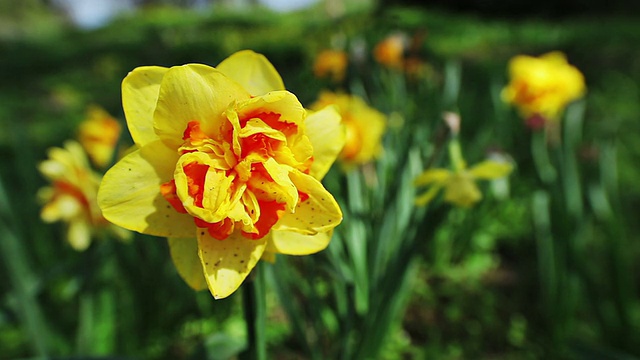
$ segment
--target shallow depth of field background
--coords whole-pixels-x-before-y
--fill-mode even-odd
[[[146,359],[223,359],[241,357],[247,343],[240,292],[217,302],[206,292],[195,293],[176,275],[165,240],[138,234],[130,243],[98,238],[86,252],[76,252],[65,242],[62,224],[43,224],[35,192],[47,182],[35,169],[49,148],[74,137],[88,105],[100,105],[124,124],[119,85],[129,71],[140,65],[171,66],[194,62],[215,65],[233,52],[247,48],[265,54],[281,74],[287,88],[308,107],[323,89],[340,89],[367,96],[368,103],[389,116],[384,158],[362,172],[390,168],[385,190],[358,188],[372,207],[354,205],[353,186],[367,181],[334,167],[324,182],[348,213],[330,251],[302,258],[280,256],[275,264],[266,264],[268,317],[266,331],[269,359],[336,359],[341,358],[418,359],[634,359],[640,356],[640,222],[640,11],[636,1],[607,1],[588,5],[578,1],[414,1],[325,1],[287,12],[267,8],[263,1],[95,1],[116,12],[111,18],[88,14],[74,16],[64,1],[0,0],[0,254],[0,359],[32,358],[45,355],[57,358]],[[586,76],[587,96],[568,107],[567,137],[560,165],[571,166],[573,177],[559,184],[541,182],[532,153],[532,132],[514,110],[499,100],[500,89],[508,82],[507,61],[516,54],[538,55],[559,49]],[[495,195],[488,183],[480,184],[485,198],[472,209],[459,209],[443,203],[432,204],[427,210],[414,208],[410,176],[428,166],[442,129],[442,111],[457,111],[462,118],[461,143],[469,165],[483,160],[488,150],[501,150],[517,164],[509,179],[509,193]],[[412,238],[412,265],[397,276],[403,286],[374,285],[373,274],[346,260],[343,270],[333,261],[344,238],[375,234],[380,223],[383,233]],[[399,32],[417,41],[412,53],[424,63],[426,71],[416,80],[387,70],[372,59],[372,47],[388,35]],[[351,66],[342,86],[313,76],[312,66],[316,53],[340,44],[361,49],[362,63]],[[373,309],[383,297],[398,306],[381,321]],[[368,344],[365,338],[384,323],[379,343]],[[345,244],[344,255],[358,252]],[[131,144],[125,131],[121,145]]]

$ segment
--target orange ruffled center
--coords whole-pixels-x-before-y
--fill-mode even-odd
[[[281,115],[271,112],[258,112],[239,118],[234,127],[232,120],[225,124],[217,137],[211,137],[202,130],[200,122],[196,120],[189,122],[183,134],[183,144],[179,149],[180,156],[173,179],[159,186],[161,193],[177,212],[192,214],[197,228],[206,229],[211,236],[219,240],[224,240],[238,229],[246,238],[259,239],[267,235],[276,222],[288,211],[292,212],[298,204],[308,199],[308,195],[299,191],[287,176],[293,168],[307,173],[312,162],[312,154],[294,155],[289,145],[301,137],[297,124],[280,120]]]

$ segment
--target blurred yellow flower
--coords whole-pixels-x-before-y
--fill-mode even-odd
[[[346,138],[345,145],[340,155],[340,160],[347,166],[363,164],[371,161],[382,153],[382,145],[381,140],[386,128],[386,118],[384,114],[366,104],[364,100],[358,96],[339,93],[327,92],[322,92],[316,102],[309,107],[312,109],[321,109],[327,106],[335,105],[342,118],[342,121],[346,129]]]
[[[348,56],[346,52],[339,50],[324,50],[317,55],[313,67],[314,75],[318,78],[330,77],[335,82],[341,82],[345,77],[346,71],[348,64]]]
[[[86,119],[79,125],[79,129],[78,136],[80,144],[84,147],[93,163],[97,166],[101,168],[105,167],[111,162],[115,148],[121,132],[121,127],[120,123],[99,106],[93,105],[87,109]]]
[[[537,57],[520,55],[511,59],[509,65],[510,83],[503,89],[501,94],[503,101],[516,106],[523,117],[528,118],[541,115],[544,119],[552,121],[557,120],[568,103],[581,97],[586,92],[584,78],[579,70],[567,63],[565,55],[559,52],[553,52]]]
[[[415,183],[416,186],[430,186],[428,191],[416,199],[416,204],[422,206],[428,204],[444,187],[444,200],[454,205],[461,207],[471,207],[477,202],[482,199],[482,194],[476,184],[476,180],[488,180],[500,178],[508,175],[512,170],[512,166],[507,163],[498,162],[491,160],[487,160],[473,166],[471,169],[460,171],[451,171],[447,169],[429,169],[416,178]]]
[[[406,35],[402,33],[394,33],[385,38],[376,45],[373,51],[373,55],[375,60],[382,65],[390,68],[402,70],[404,66],[405,52],[408,46],[408,39]]]
[[[51,186],[42,187],[37,195],[44,204],[41,211],[41,219],[48,223],[62,221],[67,223],[67,240],[75,250],[83,251],[90,245],[91,237],[101,230],[107,229],[120,238],[125,239],[131,236],[129,232],[111,224],[104,219],[97,204],[96,197],[101,177],[90,168],[86,154],[80,145],[74,141],[67,141],[62,149],[57,147],[49,149],[48,154],[49,159],[42,162],[38,165],[39,171],[51,182]]]
[[[342,221],[342,213],[336,201],[320,182],[343,147],[344,137],[339,115],[332,107],[308,114],[294,95],[285,90],[281,77],[265,57],[250,51],[242,51],[232,55],[214,68],[199,63],[167,68],[153,66],[136,68],[124,80],[122,86],[124,111],[132,137],[138,148],[114,165],[105,175],[98,194],[98,201],[107,219],[128,229],[151,235],[168,237],[173,261],[184,280],[195,289],[208,288],[215,298],[225,298],[237,289],[262,257],[271,258],[274,253],[302,255],[318,252],[328,245],[334,227]]]
[[[505,161],[487,160],[479,163],[468,169],[465,162],[461,156],[460,147],[457,139],[453,139],[449,149],[453,170],[439,168],[426,170],[415,179],[414,184],[417,186],[426,186],[430,188],[416,199],[416,204],[420,206],[426,205],[433,200],[440,190],[444,188],[444,201],[460,207],[469,208],[482,199],[482,194],[476,184],[476,180],[489,180],[501,178],[510,174],[513,169],[513,165]]]

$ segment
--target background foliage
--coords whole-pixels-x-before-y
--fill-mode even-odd
[[[105,27],[87,32],[66,27],[52,19],[2,28],[0,44],[0,153],[1,271],[0,295],[0,358],[10,359],[40,355],[174,359],[233,358],[246,346],[240,296],[214,302],[208,293],[193,293],[176,274],[164,240],[140,235],[128,244],[104,238],[82,254],[74,251],[64,242],[62,226],[41,224],[35,193],[45,182],[34,166],[46,157],[46,150],[73,136],[88,104],[100,104],[124,123],[120,100],[120,82],[127,72],[140,65],[172,65],[195,62],[214,65],[236,50],[248,48],[266,54],[283,76],[285,84],[306,105],[312,104],[320,90],[336,86],[312,75],[313,56],[337,40],[365,44],[367,62],[349,73],[346,90],[365,96],[370,104],[391,117],[385,156],[374,166],[380,186],[373,189],[362,172],[345,175],[335,167],[324,182],[345,209],[345,220],[328,250],[310,258],[280,257],[274,265],[266,264],[268,320],[266,335],[271,358],[430,358],[451,359],[592,358],[631,359],[640,356],[638,278],[639,241],[636,209],[640,206],[640,146],[636,138],[640,127],[640,22],[629,14],[603,17],[569,16],[560,21],[526,17],[515,20],[423,8],[382,6],[378,10],[351,8],[341,17],[316,16],[318,8],[294,15],[218,9],[207,13],[159,7],[124,16]],[[499,91],[506,82],[506,63],[511,56],[522,53],[537,55],[552,50],[562,50],[587,79],[588,96],[567,111],[563,148],[549,151],[549,164],[560,174],[558,183],[541,179],[535,153],[536,135],[526,128],[515,112],[499,101]],[[445,110],[459,111],[462,121],[461,142],[470,165],[482,160],[487,149],[499,148],[514,159],[518,167],[510,179],[510,195],[505,200],[489,194],[473,209],[465,210],[437,204],[426,209],[414,209],[411,179],[431,161],[447,165],[438,151],[443,127],[440,114]],[[370,60],[370,51],[377,42],[393,31],[424,35],[416,52],[429,66],[431,76],[418,82],[390,73]]]

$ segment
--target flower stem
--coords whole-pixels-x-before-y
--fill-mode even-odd
[[[247,328],[247,349],[242,358],[249,360],[266,360],[266,308],[264,271],[262,262],[258,264],[254,270],[255,277],[249,281],[245,282],[243,289],[243,307],[245,315],[245,320]]]

